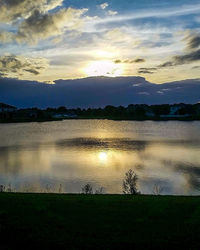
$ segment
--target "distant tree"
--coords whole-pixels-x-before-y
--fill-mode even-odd
[[[49,184],[48,185],[47,183],[45,188],[47,193],[49,193],[51,190],[51,188]]]
[[[60,112],[66,112],[67,110],[65,106],[61,106],[57,108],[57,111]]]
[[[152,105],[151,108],[154,113],[159,116],[162,115],[168,115],[170,112],[170,105],[168,104],[164,104],[160,105]]]
[[[126,194],[130,194],[134,195],[139,194],[138,190],[137,189],[137,185],[138,177],[132,169],[129,170],[129,171],[125,173],[125,176],[123,182],[123,193]]]
[[[89,183],[85,185],[82,187],[82,193],[85,194],[92,194],[93,193],[93,189],[91,185]]]
[[[7,188],[7,192],[12,192],[12,188],[10,183]]]
[[[62,190],[62,184],[60,184],[59,187],[59,193],[60,193],[64,192]]]
[[[163,188],[158,184],[155,184],[153,190],[154,195],[159,195],[163,192]]]
[[[0,185],[0,192],[5,192],[5,186],[4,185]]]
[[[98,188],[100,189],[96,189],[95,194],[103,194],[104,192],[104,188],[102,187]]]

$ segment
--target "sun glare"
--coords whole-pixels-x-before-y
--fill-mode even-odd
[[[85,74],[88,76],[107,76],[114,77],[121,76],[123,72],[123,70],[122,65],[113,63],[114,62],[108,61],[97,61],[90,63],[84,70]]]

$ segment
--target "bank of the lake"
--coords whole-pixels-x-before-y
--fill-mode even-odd
[[[200,116],[196,117],[140,117],[134,118],[136,117],[118,116],[77,116],[79,117],[69,118],[0,118],[0,123],[18,123],[37,122],[49,122],[53,121],[72,120],[104,120],[123,121],[198,121],[200,120]]]
[[[85,249],[97,248],[102,249],[114,249],[118,248],[131,249],[167,249],[171,248],[182,249],[199,249],[200,245],[199,239],[200,229],[200,197],[172,196],[149,196],[141,195],[137,196],[115,195],[99,195],[43,194],[12,193],[0,193],[0,230],[1,238],[0,245],[1,249],[15,249],[19,247],[23,249]]]

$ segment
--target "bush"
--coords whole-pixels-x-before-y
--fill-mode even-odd
[[[92,194],[93,193],[93,189],[91,185],[89,183],[85,185],[82,187],[82,193],[85,194]]]

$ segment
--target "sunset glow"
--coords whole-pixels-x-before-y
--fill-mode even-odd
[[[123,72],[123,69],[121,65],[118,65],[112,62],[108,61],[98,61],[88,64],[88,65],[84,70],[85,74],[88,76],[105,76],[114,77],[121,76]]]

